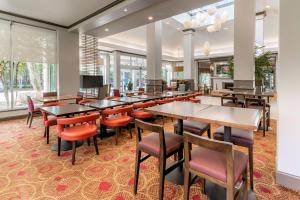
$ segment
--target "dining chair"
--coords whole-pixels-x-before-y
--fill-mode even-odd
[[[156,101],[147,101],[149,102],[137,103],[132,104],[133,108],[133,111],[131,112],[131,116],[136,119],[140,119],[142,120],[149,119],[153,117],[153,114],[145,110],[145,108],[151,107],[156,105],[157,104]]]
[[[248,157],[243,153],[239,151],[233,149],[233,145],[230,143],[213,140],[192,134],[188,133],[184,133],[184,155],[185,159],[184,184],[184,200],[189,200],[189,193],[191,182],[191,173],[199,177],[204,180],[203,190],[205,194],[205,179],[220,186],[226,188],[226,200],[232,200],[238,195],[243,185],[243,199],[247,199],[248,195],[248,191],[247,188],[248,184],[247,175],[247,169]],[[197,146],[192,149],[192,145],[196,145]]]
[[[53,126],[57,125],[57,117],[51,116],[53,117],[49,117],[47,113],[45,111],[41,110],[43,118],[43,122],[45,130],[44,131],[44,137],[46,137],[47,144],[49,144],[49,129],[52,125]],[[52,103],[47,103],[43,105],[43,107],[58,106],[62,106],[68,104],[64,102],[50,102]]]
[[[163,126],[150,123],[146,122],[136,119],[135,124],[137,134],[136,135],[136,160],[135,167],[134,190],[135,196],[137,193],[139,176],[140,164],[152,156],[159,159],[159,169],[160,173],[159,190],[159,199],[162,200],[164,195],[164,188],[165,176],[175,169],[183,164],[183,140],[182,136],[172,133],[164,132]],[[179,161],[178,161],[167,168],[166,165],[166,161],[170,156],[179,153],[180,157]],[[152,132],[147,135],[142,137],[142,129],[144,134],[146,130]],[[148,155],[142,157],[142,152]]]
[[[34,116],[40,114],[41,112],[39,108],[35,108],[34,103],[31,97],[29,96],[27,96],[27,103],[28,109],[27,122],[27,126],[29,122],[29,127],[30,129],[32,124],[33,118]]]
[[[93,137],[94,146],[96,151],[96,154],[99,155],[99,152],[97,142],[97,129],[96,120],[100,117],[100,113],[92,113],[94,114],[87,115],[83,115],[75,117],[69,118],[63,118],[57,119],[57,123],[58,127],[57,126],[58,134],[58,156],[60,156],[61,143],[61,139],[65,140],[66,141],[70,141],[72,144],[72,165],[76,164],[75,163],[76,145],[76,141],[84,140]]]
[[[76,104],[79,104],[79,100],[80,102],[84,97],[84,93],[82,92],[77,92],[77,97],[79,98],[76,98]]]
[[[253,131],[244,130],[235,128],[232,128],[231,134],[232,132],[231,141],[234,145],[235,145],[244,147],[248,149],[249,164],[250,184],[251,189],[252,191],[254,187],[253,172],[254,167],[253,158],[253,146],[254,144]],[[214,139],[217,140],[224,141],[224,126],[220,126],[222,127],[217,128],[214,133]]]
[[[263,132],[263,136],[265,136],[265,133],[268,128],[270,125],[270,110],[271,109],[267,108],[265,99],[264,99],[246,98],[246,100],[245,102],[246,108],[251,108],[260,110],[262,112],[261,125],[262,123]]]
[[[114,128],[115,130],[115,143],[117,146],[118,142],[118,137],[121,131],[121,128],[124,127],[128,127],[129,129],[130,137],[132,138],[131,126],[127,126],[133,121],[133,119],[130,115],[132,111],[132,106],[127,106],[123,107],[119,107],[111,109],[105,109],[102,113],[102,117],[100,122],[101,130],[102,128],[101,134],[103,131],[103,129],[108,127],[110,128]]]
[[[114,89],[113,92],[113,96],[120,97],[121,96],[120,91],[119,89]]]
[[[45,97],[49,97],[58,96],[57,93],[58,92],[43,92],[43,99]]]
[[[221,106],[234,107],[244,107],[244,103],[241,101],[236,97],[223,95],[221,98]]]

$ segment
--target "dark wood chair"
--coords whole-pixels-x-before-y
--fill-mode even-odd
[[[211,138],[211,131],[210,124],[206,123],[190,121],[191,120],[183,120],[183,131],[195,134],[201,136],[206,132],[207,132],[208,137]],[[175,123],[174,126],[174,132],[177,133],[178,127],[178,123]]]
[[[153,156],[159,159],[160,180],[159,191],[159,199],[162,200],[164,193],[164,188],[165,176],[177,167],[182,166],[183,162],[183,140],[182,136],[172,133],[165,133],[163,127],[164,126],[149,123],[136,119],[135,121],[135,125],[137,133],[136,146],[136,158],[135,171],[134,194],[137,194],[140,164],[151,156]],[[166,162],[167,158],[179,152],[179,161],[172,165],[168,168],[166,168]],[[153,132],[148,135],[143,137],[142,138],[141,131],[143,130],[147,130]],[[149,154],[142,158],[141,155],[142,152]]]
[[[59,95],[57,93],[57,92],[43,92],[43,98],[46,97],[51,97]]]
[[[28,109],[27,122],[27,126],[29,123],[29,128],[31,128],[32,123],[34,115],[35,116],[41,114],[41,112],[39,108],[35,108],[34,103],[31,97],[29,96],[27,96],[27,103]]]
[[[241,190],[242,184],[239,184],[240,188],[236,189],[236,184],[243,181],[243,199],[247,199],[248,194],[247,189],[248,182],[247,177],[247,169],[248,157],[241,152],[233,150],[233,145],[230,143],[212,140],[192,134],[188,133],[184,133],[184,150],[185,162],[184,185],[184,199],[187,200],[189,199],[189,191],[190,185],[191,173],[199,177],[214,183],[222,187],[226,188],[226,200],[233,200],[238,194]],[[192,149],[192,144],[198,145],[196,148]],[[242,175],[242,180],[239,179]],[[205,182],[204,185],[205,188]]]
[[[224,95],[221,98],[221,104],[222,106],[235,107],[244,107],[244,103],[236,97]]]
[[[264,99],[246,98],[245,104],[246,108],[252,108],[260,110],[262,112],[261,125],[262,123],[263,132],[263,136],[265,136],[265,133],[268,128],[270,125],[270,106],[269,109],[266,105],[266,103],[265,99]]]
[[[232,128],[232,133],[231,142],[235,145],[245,147],[248,149],[249,165],[250,181],[250,185],[252,191],[254,187],[253,172],[254,165],[253,160],[253,148],[254,142],[253,135],[253,131],[244,130],[240,129]],[[224,126],[217,128],[214,133],[214,139],[217,140],[223,141],[224,139]]]

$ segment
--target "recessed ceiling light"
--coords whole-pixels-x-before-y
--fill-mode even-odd
[[[227,27],[222,28],[225,30],[229,30],[229,28]]]
[[[129,10],[126,8],[124,8],[123,11],[126,12]]]
[[[166,24],[170,25],[169,24],[171,23],[167,21]]]
[[[272,7],[270,5],[266,5],[266,9],[270,9]]]
[[[149,20],[153,20],[154,19],[153,16],[149,16],[148,19]]]
[[[175,29],[180,30],[179,26],[178,28]]]
[[[108,32],[110,30],[107,28],[105,28],[105,31]]]

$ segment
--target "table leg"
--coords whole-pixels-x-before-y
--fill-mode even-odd
[[[177,130],[177,134],[182,135],[183,135],[183,119],[178,119],[178,125]]]
[[[229,142],[231,142],[231,134],[232,130],[231,127],[229,127],[225,126],[224,129],[224,141]]]

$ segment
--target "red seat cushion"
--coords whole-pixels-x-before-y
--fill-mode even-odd
[[[158,156],[160,151],[160,141],[159,134],[157,133],[150,133],[150,134],[142,138],[138,145],[143,148],[148,150],[149,151]],[[164,133],[165,137],[166,149],[166,155],[178,149],[183,143],[183,137],[179,135],[172,133]]]
[[[149,112],[147,112],[143,110],[136,110],[131,113],[131,114],[134,118],[143,119],[151,118],[153,115]]]
[[[74,126],[69,128],[65,128],[64,130],[60,135],[62,139],[69,141],[76,141],[85,139],[93,136],[97,134],[97,127],[95,124],[91,124],[85,123],[87,124],[76,126]]]
[[[231,129],[231,134],[233,137],[237,137],[246,139],[252,141],[253,141],[253,131],[245,130],[234,128]],[[222,126],[218,128],[215,130],[215,134],[216,133],[224,135],[224,126]]]
[[[194,103],[200,103],[202,101],[200,99],[192,98],[191,98],[188,100]]]
[[[215,151],[201,147],[197,147],[191,151],[191,159],[189,163],[190,164],[190,168],[196,171],[200,172],[209,176],[217,179],[221,181],[226,182],[227,176],[226,171],[227,173],[226,166],[226,158],[224,153]],[[248,160],[248,156],[243,153],[238,151],[234,151],[234,159],[233,163],[234,167],[234,181],[236,182],[239,178],[243,171],[247,166]]]
[[[209,124],[200,122],[196,122],[187,120],[183,120],[183,129],[184,131],[199,135],[203,135],[201,134],[209,128]],[[177,122],[175,125],[174,123],[174,128],[176,128],[176,130],[178,126]]]
[[[40,109],[35,109],[31,112],[33,113],[37,113],[41,112]]]
[[[112,127],[116,127],[127,126],[132,120],[133,122],[133,118],[129,116],[125,115],[120,115],[122,116],[119,116],[107,119],[104,119],[101,123],[105,125],[105,126]]]

